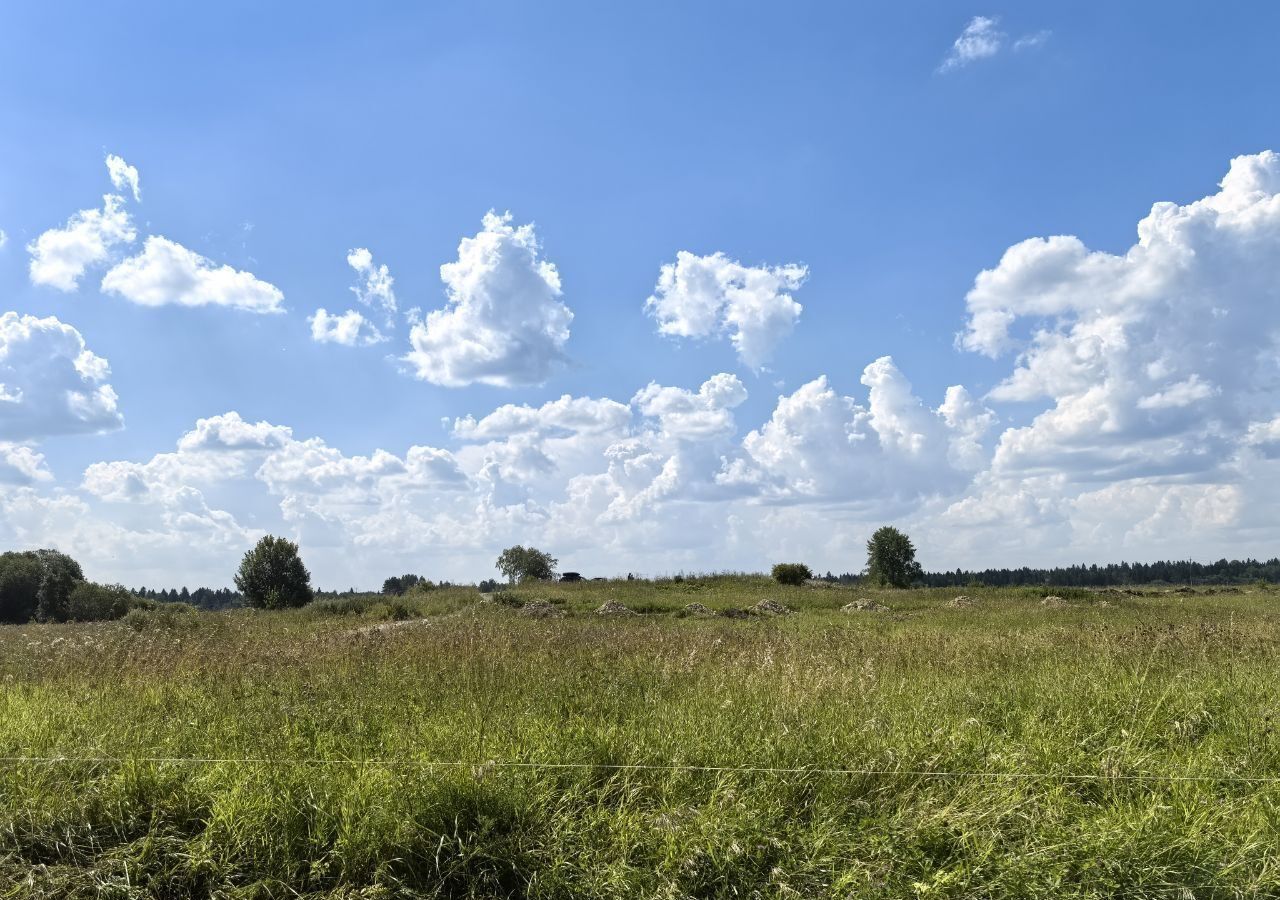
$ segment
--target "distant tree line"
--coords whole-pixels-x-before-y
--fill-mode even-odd
[[[1075,565],[1066,567],[969,570],[958,569],[948,572],[929,572],[923,574],[923,584],[932,587],[959,587],[974,583],[992,586],[1043,585],[1069,587],[1100,587],[1164,583],[1187,584],[1224,584],[1262,581],[1280,583],[1280,557],[1263,561],[1254,559],[1236,560],[1222,559],[1209,563],[1180,560],[1168,560],[1149,563],[1133,563],[1125,562],[1102,565]]]
[[[170,602],[178,602],[187,603],[204,610],[219,610],[244,606],[243,596],[239,592],[226,588],[211,589],[204,586],[191,591],[184,587],[172,590],[164,589],[158,590],[140,587],[130,591],[136,597],[163,603]]]

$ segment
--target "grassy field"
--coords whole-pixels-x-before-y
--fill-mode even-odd
[[[781,588],[762,579],[726,577],[652,583],[613,582],[523,587],[482,603],[474,591],[450,588],[412,599],[397,610],[380,601],[330,601],[297,612],[134,613],[123,623],[0,628],[0,898],[797,897],[1280,897],[1280,783],[1245,779],[1279,779],[1280,595],[1258,587],[1222,594],[1056,592],[1063,608],[1042,605],[1043,590],[965,589],[974,606],[951,607],[958,590],[884,592],[834,587]],[[749,607],[767,597],[796,610],[784,616],[683,615],[689,602],[717,610]],[[517,606],[547,600],[566,616],[529,619]],[[592,611],[610,598],[643,614],[604,618]],[[889,611],[844,613],[840,607],[865,596]]]

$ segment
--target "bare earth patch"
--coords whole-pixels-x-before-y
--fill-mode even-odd
[[[889,607],[867,598],[863,598],[847,604],[841,608],[841,612],[848,613],[861,612],[865,611],[870,612],[884,612],[889,611]]]
[[[948,605],[953,608],[971,608],[976,605],[976,601],[972,598],[964,595],[960,595],[951,600]]]

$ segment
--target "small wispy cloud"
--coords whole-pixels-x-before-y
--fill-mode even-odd
[[[1013,43],[1012,48],[1015,51],[1020,51],[1037,48],[1045,44],[1051,35],[1051,31],[1047,30],[1040,30],[1040,31],[1020,37]]]
[[[997,55],[1009,46],[1015,51],[1033,49],[1044,44],[1052,33],[1044,30],[1018,37],[1010,43],[1008,34],[1001,29],[999,17],[974,16],[955,40],[950,50],[937,70],[942,74]]]

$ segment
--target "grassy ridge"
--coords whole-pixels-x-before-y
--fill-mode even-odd
[[[549,599],[569,615],[536,621],[457,589],[410,600],[417,623],[376,628],[386,606],[354,603],[290,612],[174,615],[97,625],[0,629],[0,755],[199,758],[208,762],[4,763],[0,775],[0,897],[746,897],[1187,897],[1280,896],[1280,785],[1234,781],[1231,776],[1280,776],[1280,742],[1275,738],[1277,597],[1259,589],[1247,594],[1078,595],[1066,610],[1041,607],[1039,590],[976,590],[974,609],[948,608],[955,591],[873,592],[855,588],[782,588],[754,578],[716,578],[680,582],[543,585],[515,590],[517,600]],[[768,596],[800,611],[784,618],[680,618],[690,601],[716,609],[749,606]],[[630,764],[807,769],[799,773],[609,769]],[[604,620],[589,612],[610,597],[647,615]],[[841,614],[841,605],[867,595],[891,607],[890,612]],[[489,761],[580,764],[578,768],[508,768]],[[1036,773],[1047,777],[925,776],[910,773]],[[822,774],[820,768],[874,769],[888,774]],[[1204,777],[1204,781],[1146,780],[1134,776]]]

